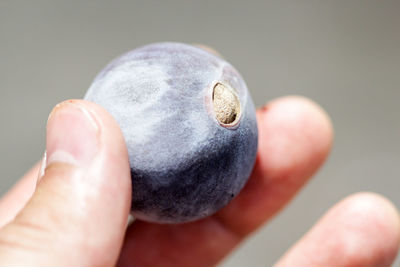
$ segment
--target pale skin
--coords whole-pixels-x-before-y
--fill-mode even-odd
[[[123,137],[117,124],[105,110],[95,104],[80,100],[67,101],[54,109],[48,123],[46,147],[63,146],[58,137],[67,133],[72,151],[90,155],[74,162],[66,162],[55,159],[45,162],[44,176],[39,175],[40,163],[33,167],[0,201],[0,266],[175,266],[213,266],[219,263],[250,234],[273,218],[296,194],[324,162],[331,148],[333,136],[332,124],[325,112],[317,105],[306,98],[290,96],[273,100],[257,111],[259,130],[259,149],[256,164],[251,178],[240,194],[229,204],[213,216],[191,223],[175,225],[160,225],[137,221],[125,228],[130,208],[131,183],[127,152]],[[276,266],[390,266],[399,250],[400,226],[398,211],[386,198],[373,193],[357,193],[346,198],[335,205],[295,244],[277,261]],[[94,153],[86,152],[94,146],[85,137],[84,112],[90,113],[98,127]]]

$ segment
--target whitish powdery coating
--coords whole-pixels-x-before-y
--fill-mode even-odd
[[[238,72],[228,63],[220,58],[201,49],[178,43],[161,43],[145,46],[130,52],[114,60],[97,76],[87,93],[86,99],[98,103],[108,110],[119,123],[127,144],[132,175],[133,189],[133,210],[136,217],[156,222],[179,222],[192,220],[209,215],[227,203],[242,188],[250,173],[254,162],[257,144],[257,130],[253,103],[249,97],[245,83]]]

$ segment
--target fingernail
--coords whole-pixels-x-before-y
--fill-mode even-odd
[[[72,101],[68,101],[60,104],[55,107],[49,117],[47,127],[46,152],[46,167],[55,162],[72,164],[80,167],[89,165],[92,161],[98,151],[99,141],[99,132],[100,128],[96,120],[91,113],[91,112],[81,105]]]

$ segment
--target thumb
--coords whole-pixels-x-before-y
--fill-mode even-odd
[[[38,183],[37,189],[28,203],[12,222],[0,230],[0,266],[112,266],[116,263],[122,243],[130,207],[131,188],[130,173],[126,146],[119,128],[114,120],[104,109],[90,102],[79,100],[70,100],[57,105],[49,117],[46,144],[47,156],[45,172]]]

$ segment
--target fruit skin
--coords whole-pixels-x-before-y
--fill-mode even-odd
[[[211,215],[224,206],[238,194],[250,176],[256,157],[258,133],[254,106],[245,83],[238,72],[226,61],[202,49],[181,43],[154,43],[131,51],[114,60],[99,73],[86,94],[85,99],[99,104],[111,113],[119,124],[125,138],[128,150],[132,179],[132,213],[134,217],[148,221],[162,223],[178,223],[191,221]],[[239,124],[229,127],[223,126],[216,119],[213,107],[212,97],[213,87],[217,81],[233,87],[240,101],[241,112]]]

